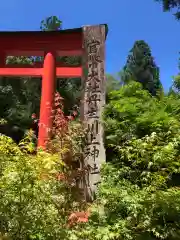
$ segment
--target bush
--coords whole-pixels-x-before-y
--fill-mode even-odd
[[[99,189],[98,196],[88,223],[83,229],[78,228],[74,233],[76,237],[71,239],[101,239],[112,240],[121,239],[134,240],[147,239],[151,240],[160,239],[179,239],[180,230],[180,184],[179,179],[180,167],[179,150],[180,143],[179,132],[175,138],[169,138],[169,142],[162,141],[162,136],[160,137],[155,133],[141,139],[132,139],[123,146],[118,148],[119,156],[119,160],[106,164],[102,170],[102,182]]]
[[[68,160],[79,160],[78,156],[81,134],[80,136],[81,127],[79,123],[69,124],[68,131],[64,132],[63,139],[58,135],[51,143],[52,150],[49,147],[49,153],[39,150],[36,155],[32,155],[35,146],[32,141],[33,135],[32,131],[21,141],[19,145],[15,144],[12,139],[0,134],[0,233],[2,238],[13,239],[67,239],[67,234],[69,217],[74,211],[78,211],[84,207],[75,197],[74,190],[78,191],[75,183],[77,176],[71,174],[73,173],[71,168],[72,162],[66,161],[68,155]],[[56,151],[58,145],[60,140],[64,141],[62,146]],[[76,132],[70,138],[70,134],[76,128]],[[70,145],[72,148],[67,149]]]
[[[32,156],[25,153],[9,138],[4,136],[0,136],[0,147],[1,164],[0,191],[1,195],[0,202],[0,218],[1,220],[0,231],[2,235],[6,235],[11,239],[46,239],[53,238],[58,239],[63,238],[65,231],[63,226],[66,222],[66,215],[67,199],[69,199],[68,193],[64,188],[62,182],[57,181],[56,175],[61,171],[64,164],[57,155],[51,155],[47,153],[41,152],[36,156]]]
[[[131,83],[120,88],[120,90],[111,92],[109,98],[111,99],[109,103],[106,107],[104,113],[104,122],[106,139],[105,144],[107,152],[107,161],[114,159],[117,155],[115,150],[113,152],[113,146],[120,146],[127,142],[126,141],[130,140],[134,137],[141,138],[154,132],[161,134],[169,131],[169,129],[175,132],[180,128],[179,119],[179,113],[176,108],[180,105],[180,100],[172,97],[165,97],[160,100],[156,98],[151,96],[147,91],[143,90],[141,84],[135,82],[131,82]],[[112,158],[112,152],[116,153]]]
[[[102,181],[99,187],[96,200],[88,206],[74,196],[77,191],[76,182],[83,174],[73,162],[80,162],[82,156],[84,132],[79,122],[71,122],[64,116],[63,111],[57,110],[53,132],[55,137],[49,144],[49,153],[39,152],[36,157],[26,153],[33,151],[33,145],[27,138],[18,146],[9,138],[0,136],[0,151],[1,157],[0,174],[0,183],[1,191],[0,208],[1,234],[12,239],[62,239],[77,240],[81,239],[94,240],[156,240],[160,239],[169,240],[178,240],[180,233],[180,148],[179,99],[176,95],[162,96],[159,100],[149,95],[147,91],[143,90],[140,84],[131,82],[129,85],[123,86],[120,90],[112,92],[109,99],[111,99],[104,112],[104,121],[106,138],[107,162],[102,169]],[[58,103],[60,98],[56,95]],[[80,212],[82,209],[87,211]]]
[[[109,163],[105,164],[102,170],[102,182],[99,188],[99,192],[88,222],[83,229],[79,227],[69,234],[69,239],[77,239],[130,240],[142,240],[146,239],[151,240],[159,239],[174,240],[180,239],[180,220],[179,216],[180,212],[180,148],[179,103],[179,98],[175,96],[164,96],[159,100],[151,96],[147,91],[143,90],[140,84],[132,82],[122,87],[119,91],[115,91],[110,94],[110,101],[105,110],[104,115],[104,121],[106,137],[106,141],[107,159]]]
[[[67,239],[68,227],[76,221],[81,221],[81,219],[72,219],[73,213],[81,210],[85,207],[78,195],[79,191],[77,181],[81,179],[82,175],[77,165],[81,159],[84,133],[80,121],[70,122],[75,118],[71,116],[68,117],[64,116],[62,99],[58,93],[56,93],[55,100],[55,108],[53,112],[55,115],[52,134],[53,134],[53,139],[47,143],[47,151],[38,150],[36,155],[34,155],[35,149],[34,138],[34,134],[31,129],[24,139],[18,145],[10,138],[0,134],[0,226],[0,237],[10,239]]]

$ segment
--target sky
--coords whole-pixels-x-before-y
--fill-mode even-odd
[[[108,36],[106,42],[106,73],[115,74],[120,71],[125,63],[129,51],[136,40],[145,40],[151,48],[152,54],[155,59],[156,64],[160,67],[160,74],[161,80],[165,89],[168,90],[172,83],[172,77],[178,73],[178,61],[180,49],[180,22],[176,21],[172,13],[163,13],[161,5],[152,0],[85,0],[50,0],[33,0],[29,1],[25,0],[7,0],[1,2],[0,8],[1,12],[0,17],[0,31],[4,31],[39,30],[41,20],[49,16],[58,16],[63,22],[63,29],[76,28],[86,25],[93,25],[107,23],[109,28]]]

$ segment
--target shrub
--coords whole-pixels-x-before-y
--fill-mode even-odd
[[[179,105],[179,98],[175,96],[164,96],[159,100],[150,96],[148,92],[142,89],[141,84],[132,82],[122,87],[119,91],[115,91],[110,94],[110,103],[105,107],[104,118],[104,123],[105,127],[107,159],[109,163],[105,164],[102,170],[102,182],[100,185],[96,202],[93,204],[88,223],[82,227],[80,226],[69,233],[69,239],[78,239],[129,240],[142,240],[146,239],[151,240],[161,239],[172,240],[179,239],[180,220],[179,216],[180,212],[180,156]]]
[[[71,168],[73,160],[78,161],[81,154],[81,138],[83,134],[80,123],[71,123],[64,115],[60,105],[56,110],[60,113],[56,115],[53,131],[54,137],[52,141],[48,143],[48,151],[39,150],[36,155],[31,155],[34,151],[35,145],[32,140],[34,136],[31,130],[24,139],[18,145],[14,143],[12,139],[0,134],[0,224],[0,231],[1,237],[11,239],[67,239],[68,226],[72,213],[80,211],[85,206],[78,202],[74,195],[75,189],[77,193],[77,187],[74,183],[77,179],[77,174],[73,173],[79,170]]]
[[[25,153],[16,145],[13,142],[10,138],[4,136],[0,136],[0,146],[1,166],[0,189],[1,198],[0,199],[0,218],[1,220],[0,231],[2,235],[6,235],[11,239],[45,239],[52,238],[59,239],[63,237],[65,233],[64,227],[63,226],[66,222],[67,199],[69,199],[68,193],[65,189],[63,182],[58,181],[55,177],[60,170],[61,172],[64,165],[57,154],[51,155],[42,151],[36,156],[32,156]]]
[[[151,240],[160,239],[179,239],[180,229],[180,186],[179,177],[180,169],[179,148],[180,144],[179,131],[173,138],[172,136],[162,139],[162,137],[154,133],[141,139],[133,139],[129,141],[121,147],[117,147],[119,154],[119,160],[106,164],[102,170],[102,182],[100,186],[97,199],[94,205],[94,210],[92,211],[87,224],[82,227],[72,230],[75,237],[71,238],[72,231],[69,233],[69,239],[97,239],[115,240],[119,239],[136,240],[147,239]]]

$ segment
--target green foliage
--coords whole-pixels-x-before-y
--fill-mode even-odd
[[[159,69],[156,65],[152,56],[150,48],[147,43],[142,40],[135,42],[133,48],[131,49],[127,59],[127,61],[125,65],[121,74],[121,78],[124,83],[128,83],[131,79],[141,83],[144,89],[148,90],[153,96],[157,95],[159,91],[163,90],[162,89],[162,85],[159,78]]]
[[[106,142],[109,144],[122,144],[133,137],[142,137],[154,131],[159,131],[157,132],[166,131],[172,123],[172,122],[176,123],[178,121],[172,117],[171,114],[172,109],[170,109],[171,106],[168,107],[167,102],[166,97],[161,101],[156,98],[151,96],[148,91],[144,90],[141,84],[133,81],[130,84],[122,86],[119,91],[114,91],[109,94],[110,103],[107,105],[104,113],[106,121],[105,122]]]
[[[179,20],[180,18],[180,1],[178,0],[154,0],[161,3],[162,3],[163,7],[163,10],[166,11],[175,10],[175,14],[174,14],[177,20]]]
[[[76,183],[83,176],[76,163],[81,161],[84,135],[84,130],[78,121],[71,123],[69,118],[64,115],[62,99],[60,95],[56,92],[55,101],[56,108],[54,109],[55,115],[52,133],[53,139],[47,145],[47,152],[38,150],[36,155],[34,155],[36,146],[33,142],[34,135],[33,131],[29,131],[24,139],[20,142],[18,146],[14,143],[12,139],[0,134],[0,237],[8,239],[68,239],[67,236],[69,220],[69,216],[75,211],[81,210],[85,206],[78,201],[82,198]],[[5,120],[1,119],[0,123],[4,124]],[[74,117],[77,114],[74,110]]]
[[[151,96],[148,91],[144,90],[141,84],[132,81],[128,84],[123,86],[117,91],[113,91],[110,95],[110,100],[105,109],[104,116],[106,143],[107,159],[109,163],[105,164],[102,170],[102,179],[96,201],[92,206],[91,213],[88,224],[69,232],[69,239],[92,239],[119,240],[123,239],[142,240],[146,239],[151,240],[161,239],[170,240],[175,240],[179,239],[180,229],[180,169],[180,136],[179,112],[180,99],[175,95],[161,96],[161,100]]]
[[[95,209],[97,210],[92,215],[88,225],[82,232],[76,234],[79,236],[87,237],[87,239],[130,239],[134,240],[145,239],[153,240],[158,239],[179,239],[179,228],[180,224],[179,215],[180,211],[179,209],[180,199],[179,201],[180,192],[178,188],[160,189],[160,187],[156,185],[151,185],[141,188],[134,183],[132,183],[127,179],[127,175],[129,175],[129,168],[120,168],[117,166],[107,165],[103,170],[103,181],[100,188],[98,199],[98,204]],[[144,175],[140,176],[144,181]],[[100,210],[98,206],[101,206],[101,212]]]
[[[80,106],[80,102],[82,95],[82,85],[81,78],[76,78],[74,79],[57,79],[57,88],[59,92],[64,99],[64,104],[65,108],[64,110],[66,114],[70,114],[68,113],[74,109],[72,108],[78,107]]]
[[[118,234],[119,239],[178,239],[180,220],[178,216],[180,212],[180,203],[179,198],[180,192],[179,188],[180,184],[179,177],[180,169],[179,148],[180,144],[179,131],[172,125],[167,133],[153,133],[149,136],[140,139],[134,138],[124,144],[124,146],[116,146],[119,159],[117,159],[111,164],[106,165],[103,170],[104,175],[99,194],[99,200],[104,207],[107,226],[113,234]],[[120,228],[117,233],[118,224]]]
[[[41,21],[40,29],[43,31],[54,31],[61,30],[62,28],[62,21],[56,16],[51,16],[49,17],[48,17],[44,20]]]
[[[175,76],[174,75],[172,85],[169,90],[168,94],[171,95],[178,97],[179,97],[180,89],[180,74],[179,74]],[[180,60],[179,58],[178,67],[180,70]]]
[[[108,74],[106,74],[106,91],[108,94],[112,91],[114,90],[118,90],[121,86],[121,83],[119,79],[115,76]]]
[[[68,218],[68,216],[74,208],[71,187],[63,181],[59,181],[57,176],[68,168],[66,166],[57,153],[51,154],[40,151],[37,155],[29,155],[28,153],[34,151],[34,146],[31,140],[32,136],[30,133],[18,146],[8,137],[0,135],[0,235],[9,239],[56,239],[66,239],[66,225]]]
[[[120,80],[119,81],[118,76],[114,76],[109,74],[106,74],[106,102],[109,102],[109,94],[111,91],[120,89],[120,88],[122,84]]]
[[[1,81],[0,92],[0,118],[5,118],[9,123],[14,124],[20,126],[24,129],[25,129],[30,125],[31,121],[31,114],[34,112],[38,112],[40,103],[41,84],[41,80],[39,79],[27,78],[22,78],[20,79],[16,78],[12,79],[7,78],[3,78]]]

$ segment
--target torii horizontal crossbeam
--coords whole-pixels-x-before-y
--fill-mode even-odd
[[[67,30],[55,31],[40,31],[8,32],[0,32],[0,52],[4,52],[8,56],[44,56],[44,52],[55,52],[57,56],[76,56],[82,54],[82,28]]]
[[[42,68],[21,68],[8,67],[4,68],[0,68],[0,76],[21,76],[19,77],[28,76],[37,77],[41,77],[43,74],[44,69]],[[72,78],[81,77],[82,75],[82,68],[80,67],[56,67],[56,75],[57,77]]]

